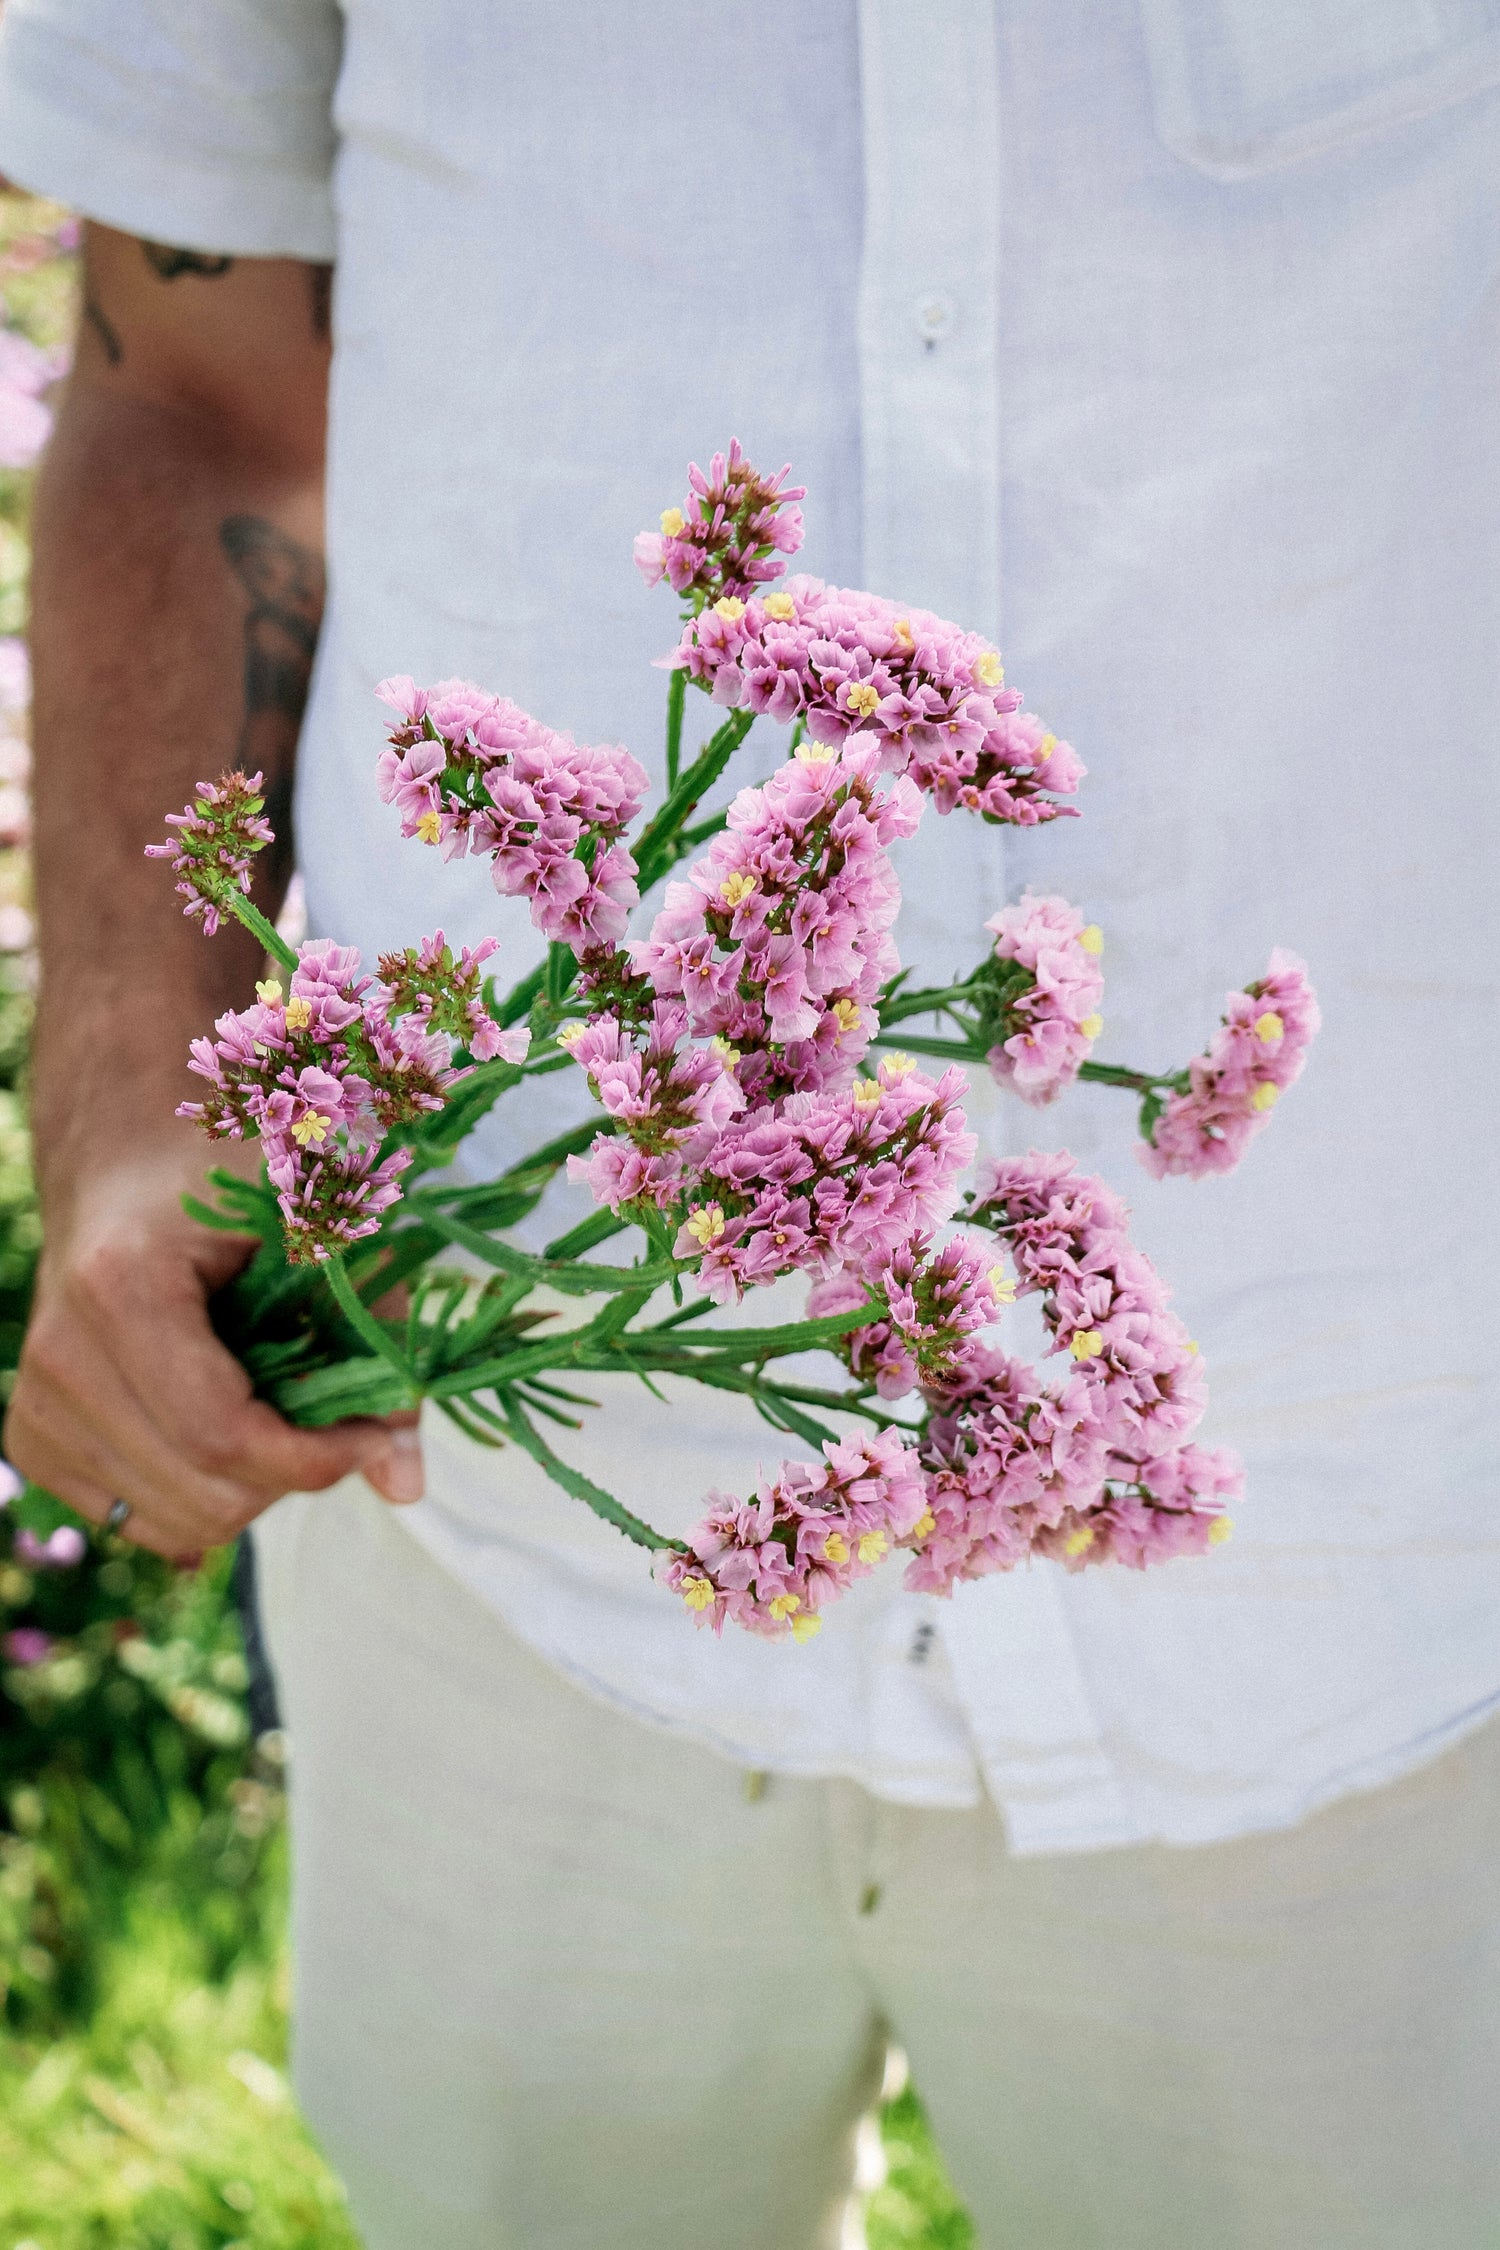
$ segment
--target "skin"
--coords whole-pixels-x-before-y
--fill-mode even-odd
[[[288,1489],[322,1489],[355,1470],[392,1502],[421,1496],[421,1460],[414,1428],[366,1421],[301,1432],[251,1395],[248,1377],[212,1334],[207,1299],[243,1264],[251,1246],[191,1223],[179,1202],[226,1153],[172,1113],[195,1089],[185,1066],[189,1042],[227,1008],[246,1004],[261,966],[253,939],[233,925],[208,942],[183,916],[165,868],[142,854],[197,783],[242,760],[265,770],[271,818],[285,831],[298,733],[322,608],[323,477],[328,363],[327,270],[290,260],[208,258],[90,226],[84,239],[85,303],[76,359],[35,496],[33,602],[36,876],[41,972],[32,1109],[46,1239],[35,1306],[4,1436],[14,1465],[98,1522],[118,1497],[132,1506],[126,1537],[181,1561],[231,1537]],[[257,869],[256,903],[274,915],[287,877],[286,861]]]

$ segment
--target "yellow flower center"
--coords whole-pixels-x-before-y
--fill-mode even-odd
[[[1092,1528],[1086,1525],[1081,1526],[1070,1535],[1065,1543],[1065,1554],[1070,1557],[1075,1557],[1087,1551],[1095,1542],[1096,1534]]]
[[[745,611],[745,604],[739,597],[726,595],[718,598],[713,605],[714,612],[727,621],[736,622],[743,618]]]
[[[588,1027],[585,1022],[575,1019],[564,1024],[556,1034],[557,1044],[570,1053],[584,1039]]]
[[[758,884],[756,876],[743,872],[736,872],[728,877],[720,886],[720,895],[732,910],[756,891]]]
[[[1280,1090],[1273,1082],[1263,1082],[1255,1086],[1251,1096],[1251,1106],[1257,1112],[1268,1112],[1279,1099]]]
[[[1083,928],[1079,934],[1078,941],[1080,948],[1087,953],[1096,957],[1102,954],[1104,943],[1103,930],[1096,924],[1089,924]]]
[[[903,650],[910,651],[914,646],[914,637],[909,618],[901,617],[894,622],[893,630],[898,644]]]
[[[870,716],[876,709],[880,699],[877,691],[869,681],[850,682],[845,691],[846,707],[862,718]]]
[[[884,1530],[874,1530],[861,1535],[858,1541],[857,1552],[859,1561],[864,1564],[875,1564],[884,1558],[889,1548],[889,1540]]]
[[[792,1618],[791,1625],[792,1638],[799,1643],[804,1643],[815,1637],[822,1628],[822,1618],[811,1614],[803,1614]]]
[[[913,1527],[911,1537],[924,1540],[936,1528],[936,1519],[931,1509],[926,1509]]]
[[[1034,754],[1034,767],[1039,768],[1047,763],[1056,747],[1058,738],[1050,732],[1043,737]]]
[[[835,1001],[832,1012],[839,1027],[840,1037],[860,1031],[863,1024],[862,1010],[852,999],[845,997]]]
[[[1075,1360],[1081,1363],[1089,1361],[1102,1355],[1104,1342],[1101,1332],[1094,1329],[1076,1331],[1071,1339],[1069,1348]]]
[[[440,841],[441,827],[440,813],[436,810],[430,809],[421,815],[417,823],[416,836],[423,844],[435,845]]]
[[[715,1598],[715,1590],[709,1579],[700,1575],[692,1575],[683,1580],[680,1587],[682,1598],[690,1610],[697,1611],[705,1609],[711,1605]]]
[[[1285,1028],[1284,1021],[1280,1014],[1273,1010],[1267,1010],[1255,1022],[1253,1028],[1258,1039],[1264,1043],[1272,1043],[1280,1041],[1284,1034]]]
[[[980,657],[975,667],[975,677],[980,684],[986,687],[996,687],[1003,683],[1004,675],[1002,661],[996,651],[986,651]]]
[[[793,598],[785,592],[773,592],[763,596],[763,608],[767,616],[778,621],[788,621],[795,616],[795,604]]]
[[[301,1147],[321,1146],[326,1139],[332,1120],[316,1111],[309,1111],[296,1121],[292,1128],[293,1137]]]
[[[288,1030],[302,1030],[309,1027],[312,1017],[312,1006],[310,1001],[302,996],[294,996],[287,1001],[285,1011],[285,1020]]]
[[[770,1616],[777,1622],[784,1621],[794,1615],[802,1606],[800,1596],[790,1593],[774,1596],[768,1606]]]
[[[1079,1029],[1082,1036],[1092,1043],[1100,1037],[1104,1027],[1104,1019],[1097,1013],[1091,1013],[1080,1022]]]
[[[1208,1542],[1211,1546],[1217,1546],[1226,1542],[1232,1537],[1233,1531],[1232,1519],[1227,1516],[1220,1516],[1213,1521],[1207,1534]]]
[[[809,740],[805,740],[797,746],[795,754],[798,761],[808,764],[821,764],[833,762],[838,754],[834,745]]]
[[[1016,1283],[1006,1276],[1003,1267],[997,1265],[991,1268],[988,1276],[993,1294],[998,1304],[1007,1305],[1016,1302]]]
[[[880,1065],[880,1076],[886,1085],[898,1083],[917,1069],[916,1061],[910,1056],[898,1050],[886,1055]]]
[[[873,1109],[879,1105],[883,1090],[877,1081],[866,1078],[858,1078],[855,1083],[853,1096],[856,1107],[860,1109]]]
[[[849,1553],[848,1544],[842,1533],[834,1531],[828,1534],[825,1540],[823,1551],[823,1559],[839,1565],[848,1561]]]
[[[255,986],[257,996],[261,1003],[268,1006],[276,1005],[282,999],[283,988],[279,980],[274,979],[258,980]]]
[[[722,1237],[725,1231],[725,1219],[722,1207],[715,1203],[693,1208],[686,1224],[688,1233],[705,1249]]]
[[[676,537],[682,533],[686,525],[686,521],[683,511],[674,505],[661,512],[660,527],[663,534],[669,537]]]
[[[742,1058],[742,1053],[721,1035],[716,1035],[711,1042],[711,1049],[723,1061],[727,1068],[733,1069]]]

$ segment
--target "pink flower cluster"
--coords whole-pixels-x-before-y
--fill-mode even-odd
[[[68,356],[65,350],[45,349],[13,330],[0,329],[0,469],[15,470],[31,469],[45,445],[52,426],[52,412],[41,396],[66,373]]]
[[[376,692],[399,716],[378,766],[378,790],[400,812],[402,834],[441,848],[446,858],[471,853],[490,857],[495,887],[504,895],[526,897],[535,927],[578,953],[619,943],[638,895],[635,860],[620,839],[644,799],[648,783],[644,769],[626,749],[613,745],[586,746],[543,725],[506,699],[455,679],[424,690],[404,675],[381,682]]]
[[[665,1211],[680,1201],[732,1118],[744,1109],[746,1100],[723,1042],[701,1049],[688,1044],[688,1015],[680,1001],[656,1001],[648,1018],[633,1025],[610,1012],[565,1027],[559,1039],[587,1074],[591,1093],[622,1130],[596,1140],[587,1159],[573,1159],[572,1174],[585,1180],[597,1202],[614,1208],[647,1203]]]
[[[1190,1443],[1205,1405],[1201,1363],[1152,1265],[1130,1242],[1124,1208],[1102,1183],[1077,1173],[1067,1155],[1032,1155],[982,1167],[974,1217],[1000,1234],[1012,1252],[1023,1293],[1040,1293],[1054,1348],[1072,1363],[1065,1378],[1046,1384],[1033,1368],[976,1345],[959,1377],[939,1399],[922,1445],[934,1525],[906,1576],[918,1590],[946,1592],[959,1580],[1009,1568],[1033,1551],[1056,1556],[1073,1568],[1112,1559],[1136,1566],[1203,1549],[1225,1534],[1224,1503],[1240,1489],[1238,1463]]]
[[[215,935],[230,890],[249,896],[251,857],[274,841],[274,833],[263,815],[262,775],[233,771],[222,776],[217,784],[198,783],[195,801],[180,814],[167,815],[167,826],[178,833],[164,842],[145,847],[147,857],[170,859],[178,879],[175,888],[188,902],[184,910],[188,917],[202,916],[205,935]]]
[[[883,1317],[844,1336],[839,1348],[855,1376],[873,1384],[879,1396],[895,1400],[920,1386],[931,1392],[961,1379],[968,1342],[1016,1294],[989,1248],[959,1235],[937,1250],[926,1237],[916,1236],[895,1251],[885,1266],[866,1281],[847,1271],[815,1284],[807,1302],[809,1319],[854,1309],[865,1301],[871,1286],[880,1292],[889,1310]]]
[[[788,1462],[747,1501],[711,1493],[709,1511],[688,1535],[689,1554],[663,1549],[656,1565],[658,1578],[680,1595],[699,1623],[721,1632],[726,1619],[767,1638],[809,1640],[821,1627],[820,1610],[922,1528],[927,1506],[923,1475],[914,1452],[895,1430],[825,1443],[822,1463]]]
[[[1321,1025],[1320,1011],[1303,962],[1280,947],[1272,953],[1266,976],[1244,990],[1228,994],[1223,1022],[1205,1054],[1190,1064],[1188,1092],[1171,1094],[1139,1153],[1148,1170],[1156,1177],[1174,1174],[1195,1178],[1230,1171],[1238,1164],[1251,1138],[1264,1127],[1280,1094],[1300,1076],[1311,1042]]]
[[[1004,1017],[1007,1035],[991,1049],[988,1059],[992,1075],[1034,1106],[1047,1104],[1074,1079],[1104,1027],[1098,1011],[1103,993],[1101,932],[1062,898],[1025,896],[985,924],[995,935],[995,956],[1029,972],[1029,981],[1006,999]]]
[[[466,1046],[478,1063],[499,1060],[518,1065],[524,1058],[530,1043],[526,1028],[502,1028],[485,1003],[481,974],[484,963],[498,951],[498,940],[486,937],[477,948],[461,947],[457,960],[440,929],[417,947],[379,956],[379,979],[387,994],[386,1012],[418,1018],[429,1032],[440,1033]]]
[[[649,586],[666,580],[677,593],[690,596],[696,609],[715,597],[743,595],[783,574],[786,565],[780,558],[798,551],[804,531],[799,503],[806,489],[786,486],[789,463],[774,477],[765,477],[749,463],[735,438],[727,455],[714,454],[707,475],[694,462],[688,469],[690,489],[683,506],[664,510],[658,533],[641,532],[634,542],[634,562]]]
[[[693,1033],[717,1037],[735,1050],[740,1082],[752,1101],[849,1081],[878,1025],[877,1002],[882,983],[898,965],[890,934],[901,898],[886,848],[916,830],[921,800],[908,781],[880,790],[878,753],[852,746],[844,751],[806,745],[761,787],[743,790],[730,807],[727,826],[684,880],[671,883],[648,940],[632,949],[635,966],[661,993],[682,999]]]
[[[440,1109],[460,1074],[451,1067],[451,1033],[434,1027],[435,1003],[417,981],[405,993],[361,973],[357,951],[321,939],[303,945],[287,992],[275,978],[259,984],[257,1004],[218,1019],[215,1038],[193,1041],[191,1067],[210,1088],[202,1102],[183,1104],[178,1114],[197,1120],[214,1139],[259,1136],[285,1222],[287,1255],[292,1262],[314,1261],[375,1231],[381,1214],[398,1199],[398,1178],[412,1159],[404,1148],[377,1162],[379,1143],[390,1128]],[[416,980],[431,972],[410,965],[442,958],[441,932],[413,954],[394,957],[401,974]],[[498,1051],[519,1062],[529,1035],[524,1030],[498,1033]],[[464,1003],[465,1039],[474,1036]],[[472,974],[480,956],[468,956]]]
[[[700,1284],[720,1303],[795,1270],[825,1276],[845,1266],[863,1277],[878,1273],[914,1234],[940,1227],[956,1207],[960,1177],[976,1147],[959,1101],[966,1084],[957,1069],[932,1082],[902,1056],[887,1056],[875,1076],[843,1089],[794,1096],[736,1119],[720,1135],[693,1185],[694,1200],[673,1245],[679,1258],[697,1258]]]
[[[869,593],[839,590],[815,578],[795,575],[770,594],[722,596],[686,624],[672,661],[723,705],[747,708],[785,722],[802,718],[813,741],[840,745],[852,737],[877,751],[885,770],[907,774],[944,814],[960,806],[996,823],[1032,826],[1071,811],[1054,800],[1074,793],[1085,771],[1075,752],[1020,709],[1021,695],[1005,687],[999,655],[987,641],[922,610],[907,609]]]

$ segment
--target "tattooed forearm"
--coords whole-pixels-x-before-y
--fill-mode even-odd
[[[171,281],[185,274],[208,278],[217,278],[227,273],[235,262],[232,256],[212,254],[161,244],[142,238],[140,244],[142,253],[162,280]]]
[[[220,546],[249,599],[244,622],[244,710],[238,757],[245,771],[264,773],[270,810],[279,838],[291,835],[287,813],[296,751],[324,605],[325,577],[322,557],[259,516],[235,514],[220,525]],[[284,862],[269,872],[278,880],[289,871]]]
[[[111,366],[119,366],[123,358],[123,348],[117,331],[91,290],[85,292],[82,308],[83,316],[97,337]]]

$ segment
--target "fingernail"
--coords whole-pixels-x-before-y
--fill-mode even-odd
[[[373,1451],[362,1469],[366,1480],[385,1499],[394,1504],[408,1504],[421,1499],[425,1489],[424,1466],[418,1429],[401,1427],[391,1430]]]

